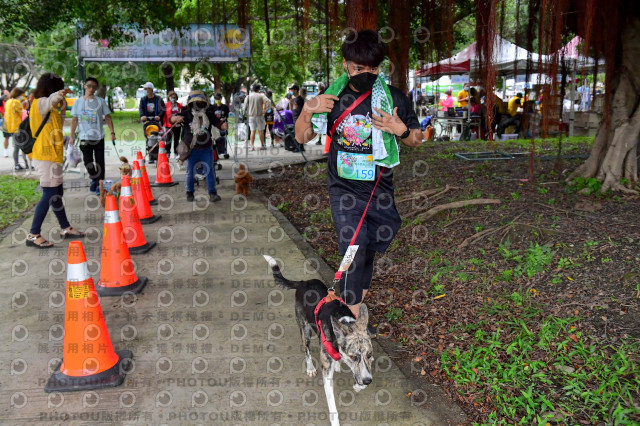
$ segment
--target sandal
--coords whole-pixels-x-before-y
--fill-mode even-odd
[[[68,228],[70,229],[64,229],[60,234],[60,236],[64,239],[74,239],[83,238],[87,235],[86,234],[85,232],[79,231],[72,227]]]
[[[31,247],[36,247],[41,249],[53,247],[53,243],[43,239],[44,241],[40,243],[37,243],[36,240],[43,237],[39,234],[34,235],[29,233],[26,239],[26,246]]]

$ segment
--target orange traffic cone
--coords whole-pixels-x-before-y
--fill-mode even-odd
[[[142,178],[138,161],[134,161],[132,171],[131,186],[141,224],[148,224],[153,223],[160,219],[161,215],[154,216],[149,205],[146,194],[143,187]]]
[[[151,186],[158,187],[168,187],[178,185],[178,183],[172,181],[170,166],[168,160],[166,153],[165,144],[163,141],[159,141],[159,147],[156,180],[154,184],[151,184]]]
[[[82,243],[78,241],[72,241],[69,245],[67,274],[65,312],[65,330],[62,360],[45,386],[45,392],[62,392],[95,389],[118,386],[123,383],[133,355],[130,350],[114,351],[94,284],[89,272]]]
[[[144,158],[141,152],[138,150],[136,159],[134,162],[138,161],[141,172],[143,187],[145,191],[148,201],[150,205],[157,205],[157,200],[154,199],[151,188],[146,169]]]
[[[97,293],[102,296],[119,296],[126,292],[135,294],[140,292],[147,283],[147,277],[142,277],[138,278],[135,273],[133,263],[131,259],[129,251],[123,237],[123,229],[119,217],[117,203],[114,196],[110,195],[106,197],[105,206],[105,217],[102,252],[100,279],[96,287]]]
[[[121,181],[121,187],[119,203],[119,210],[123,231],[123,236],[129,250],[129,254],[143,254],[147,252],[155,246],[156,242],[147,242],[144,235],[138,214],[137,208],[130,184],[130,179],[128,175],[123,175]]]

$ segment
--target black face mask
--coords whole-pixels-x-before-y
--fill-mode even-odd
[[[207,104],[204,102],[196,102],[193,104],[193,108],[198,111],[204,110],[207,108]]]
[[[349,76],[350,84],[359,92],[366,92],[371,90],[378,76],[379,75],[368,72],[363,72],[358,74]]]

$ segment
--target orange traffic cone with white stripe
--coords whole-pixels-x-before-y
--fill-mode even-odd
[[[114,351],[94,284],[89,272],[82,243],[74,240],[69,245],[66,290],[65,313],[65,330],[62,360],[44,387],[45,392],[60,392],[86,390],[118,386],[123,383],[133,355],[130,350]]]
[[[130,179],[128,175],[123,175],[121,181],[121,188],[119,202],[119,210],[123,231],[123,237],[128,248],[130,254],[143,254],[147,252],[155,246],[156,242],[147,242],[144,235],[138,214],[137,208],[130,184]]]
[[[155,183],[150,185],[156,187],[168,187],[178,185],[178,183],[172,181],[170,165],[167,156],[164,142],[160,140],[159,144],[159,148],[157,164],[157,170]]]
[[[143,289],[147,282],[147,277],[137,277],[134,270],[134,265],[131,259],[129,251],[123,237],[123,229],[119,217],[117,203],[114,196],[110,195],[106,197],[105,206],[105,216],[102,251],[101,268],[100,279],[96,287],[97,293],[101,296],[119,296],[125,293],[139,293]]]
[[[148,224],[153,223],[160,219],[161,215],[155,216],[151,210],[146,194],[143,187],[141,171],[138,162],[134,160],[132,170],[131,187],[137,208],[139,219],[142,224]]]
[[[141,152],[138,150],[136,160],[133,161],[138,162],[140,167],[143,186],[149,203],[151,205],[157,205],[157,200],[155,200],[152,192],[146,169],[144,158]]]

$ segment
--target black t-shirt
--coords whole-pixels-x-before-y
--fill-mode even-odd
[[[299,97],[294,98],[294,107],[292,112],[293,112],[294,123],[296,122],[304,106],[305,101],[303,97],[301,96],[297,96]]]
[[[211,106],[211,110],[212,109],[217,118],[223,122],[228,118],[229,113],[229,109],[228,105],[224,104],[219,105],[215,104],[214,104],[212,105]]]
[[[338,161],[347,165],[356,156],[362,157],[372,155],[372,132],[373,126],[371,122],[372,109],[371,104],[371,94],[351,112],[338,127],[332,138],[329,151],[327,183],[330,195],[340,196],[347,192],[359,199],[368,200],[370,196],[380,172],[381,166],[375,166],[375,174],[371,176],[374,180],[355,180],[342,177],[338,175]],[[409,129],[420,128],[420,124],[407,97],[397,87],[389,86],[389,90],[392,98],[394,107],[398,107],[397,114]],[[340,116],[361,94],[347,86],[340,96],[340,100],[335,102],[332,110],[328,115],[327,131],[331,132],[334,123]],[[393,195],[393,170],[386,168],[376,190],[375,199],[384,193]],[[398,145],[402,144],[398,141]]]
[[[193,149],[202,149],[211,148],[213,144],[211,136],[212,125],[217,127],[223,123],[220,120],[216,115],[210,105],[205,112],[209,120],[209,126],[205,131],[197,136],[196,143]],[[191,125],[193,118],[191,108],[185,108],[177,115],[184,117],[184,121],[182,124],[182,139],[186,144],[190,144],[193,138],[193,134],[191,129]]]

